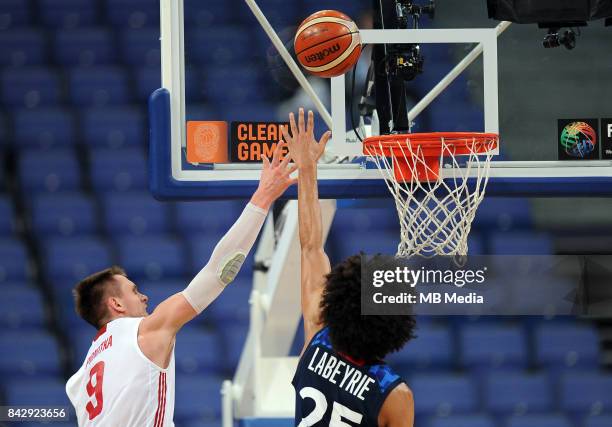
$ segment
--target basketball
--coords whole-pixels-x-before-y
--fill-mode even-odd
[[[300,64],[310,73],[317,76],[329,78],[344,74],[357,63],[361,52],[361,40],[357,26],[351,18],[340,12],[332,10],[324,10],[312,14],[301,23],[297,31],[294,41],[294,48]]]

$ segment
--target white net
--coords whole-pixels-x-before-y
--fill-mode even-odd
[[[477,208],[483,199],[489,175],[492,151],[497,145],[497,136],[481,134],[488,137],[473,137],[449,138],[439,137],[432,154],[432,147],[410,141],[411,135],[400,136],[394,141],[373,141],[364,145],[364,153],[372,157],[383,175],[388,188],[395,199],[401,228],[401,239],[397,251],[397,256],[406,257],[417,255],[425,257],[432,257],[436,255],[468,255],[468,237]]]

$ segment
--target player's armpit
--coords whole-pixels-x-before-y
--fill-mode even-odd
[[[378,419],[378,425],[382,427],[413,427],[414,421],[414,400],[412,392],[404,382],[393,389],[387,397],[380,411]]]

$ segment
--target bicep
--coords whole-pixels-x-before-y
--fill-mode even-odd
[[[331,270],[329,259],[322,249],[316,249],[314,250],[303,250],[301,258],[301,294],[302,310],[304,318],[305,340],[307,343],[317,331],[321,328],[320,307],[320,303],[325,284],[326,276]]]
[[[195,317],[197,313],[181,292],[171,296],[158,305],[153,312],[143,320],[142,328],[143,332],[154,331],[164,331],[173,337],[180,328]]]

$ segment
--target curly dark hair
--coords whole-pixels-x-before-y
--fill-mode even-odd
[[[321,301],[321,314],[323,323],[328,327],[332,345],[335,350],[348,355],[353,358],[363,360],[370,363],[382,360],[387,354],[399,350],[410,340],[416,337],[414,333],[416,322],[414,315],[361,315],[361,280],[362,254],[352,256],[335,266],[327,276],[327,280]]]

